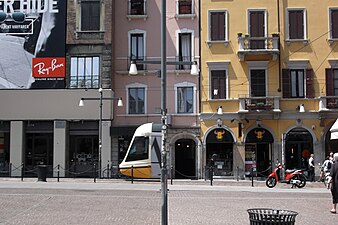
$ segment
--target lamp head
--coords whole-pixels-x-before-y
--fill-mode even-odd
[[[304,104],[300,104],[299,107],[299,111],[300,113],[304,113],[305,111],[305,109]]]
[[[219,106],[217,110],[217,114],[220,115],[224,114],[223,113],[222,106]]]
[[[194,61],[191,66],[191,70],[190,74],[193,75],[199,75],[199,69],[196,61]]]
[[[137,75],[138,73],[136,63],[135,61],[131,61],[130,69],[129,70],[129,74],[132,75]]]
[[[121,97],[120,99],[119,97],[117,106],[119,107],[123,107],[123,102]]]
[[[84,105],[84,100],[82,99],[80,99],[79,103],[79,107],[83,107]]]

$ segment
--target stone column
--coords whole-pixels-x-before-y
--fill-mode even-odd
[[[65,177],[66,161],[66,153],[67,133],[67,122],[65,121],[54,121],[54,133],[53,162],[53,168],[55,168],[53,171],[53,177],[57,177],[57,167],[59,164],[60,168],[60,177]]]
[[[23,121],[11,121],[10,128],[10,162],[12,165],[12,176],[21,176],[21,166],[24,161],[23,148],[24,150],[23,142],[24,138]]]

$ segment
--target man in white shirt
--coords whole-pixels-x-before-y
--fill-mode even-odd
[[[314,154],[311,154],[309,160],[309,180],[312,182],[316,181],[314,180],[315,178],[315,167],[314,158]]]

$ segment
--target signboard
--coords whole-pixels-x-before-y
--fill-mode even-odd
[[[66,21],[66,7],[67,1],[63,0],[0,0],[0,47],[1,51],[0,56],[0,89],[24,89],[61,88],[65,88],[65,75],[66,71],[65,67]]]

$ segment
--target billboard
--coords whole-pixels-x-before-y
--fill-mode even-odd
[[[66,62],[65,56],[66,34],[66,12],[67,0],[0,0],[0,89],[32,89],[65,88]]]

